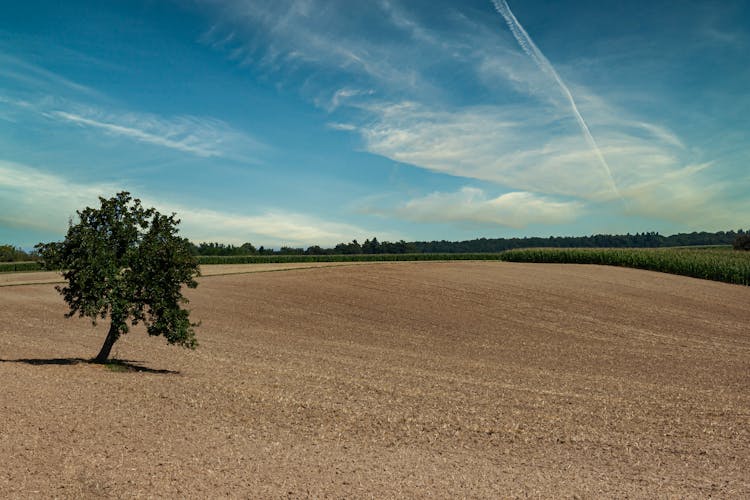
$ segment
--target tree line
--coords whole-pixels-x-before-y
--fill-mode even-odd
[[[511,249],[552,247],[553,248],[652,248],[685,246],[732,245],[739,239],[746,239],[750,237],[750,231],[740,230],[734,231],[680,233],[668,236],[653,232],[618,235],[599,234],[587,236],[563,236],[508,238],[480,238],[471,240],[457,241],[440,240],[407,242],[403,240],[395,242],[379,241],[376,236],[361,243],[355,239],[348,243],[343,242],[327,249],[315,244],[306,248],[283,246],[279,250],[255,246],[248,242],[238,246],[216,242],[195,244],[190,244],[193,255],[220,256],[247,255],[318,255],[375,254],[436,253],[496,253]]]

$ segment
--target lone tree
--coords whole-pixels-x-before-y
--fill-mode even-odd
[[[193,289],[198,285],[194,278],[199,275],[197,260],[192,254],[189,241],[177,235],[179,221],[174,215],[162,215],[153,208],[143,208],[140,201],[132,198],[128,192],[120,192],[110,199],[100,198],[101,208],[87,207],[77,213],[80,220],[76,225],[70,222],[65,240],[61,242],[41,243],[36,246],[45,269],[61,269],[68,285],[56,287],[70,307],[66,317],[77,315],[90,317],[95,325],[98,318],[111,320],[109,331],[100,352],[93,361],[99,363],[106,362],[113,346],[120,336],[128,332],[130,324],[145,323],[149,335],[156,336],[163,335],[170,344],[176,344],[193,349],[197,344],[193,327],[198,325],[189,321],[189,311],[180,306],[188,302],[181,292],[183,284]]]

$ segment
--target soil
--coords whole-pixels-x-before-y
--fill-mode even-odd
[[[108,366],[88,364],[103,342],[109,324],[62,317],[67,308],[51,284],[0,287],[0,498],[126,498],[579,497],[750,497],[750,288],[638,270],[595,266],[485,262],[400,262],[318,267],[260,273],[256,264],[201,278],[199,288],[187,291],[200,345],[196,352],[174,347],[136,327],[113,347],[118,362]]]

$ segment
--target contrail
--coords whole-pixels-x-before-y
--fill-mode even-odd
[[[617,197],[621,196],[612,175],[611,170],[582,116],[570,91],[549,61],[536,45],[512,12],[506,0],[492,0],[495,8],[504,18],[513,35],[524,52],[529,55],[539,68],[554,79],[567,98],[587,143],[595,153],[602,167],[606,173],[612,188]]]

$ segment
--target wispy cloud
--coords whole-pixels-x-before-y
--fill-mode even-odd
[[[593,203],[598,205],[611,199],[609,180],[599,166],[595,154],[575,130],[558,126],[556,135],[546,133],[548,125],[541,120],[514,121],[515,113],[512,109],[493,107],[465,108],[452,112],[432,111],[414,103],[402,103],[397,105],[371,106],[370,110],[378,119],[356,128],[365,141],[367,150],[395,160],[441,173],[489,182],[515,190],[534,193],[548,201],[557,196],[571,197],[584,204]],[[606,113],[601,116],[601,148],[619,174],[621,190],[625,205],[613,210],[631,215],[644,215],[694,228],[709,220],[719,227],[741,223],[737,215],[714,207],[730,205],[721,193],[727,186],[711,181],[709,163],[698,169],[689,164],[690,154],[675,135],[659,126],[622,119],[608,122]],[[453,207],[455,198],[438,196],[429,199],[437,217],[452,220],[449,210],[437,210],[437,201]],[[562,218],[549,217],[549,223],[556,221],[566,222],[585,212],[581,210],[564,210]],[[532,199],[516,197],[514,202],[533,203]],[[466,210],[457,213],[472,213],[477,217],[486,212]],[[409,218],[408,212],[401,210],[392,213]],[[568,205],[579,208],[585,205]]]
[[[351,88],[342,88],[335,91],[328,104],[323,104],[320,99],[316,100],[318,105],[327,109],[327,111],[332,112],[336,110],[341,105],[345,103],[351,98],[359,96],[366,96],[373,95],[375,92],[371,89],[366,90]]]
[[[607,162],[581,113],[571,92],[548,59],[539,49],[512,12],[506,0],[493,0],[496,9],[505,19],[508,26],[524,52],[529,55],[542,71],[552,77],[566,97],[574,115],[588,144],[595,153],[610,182],[611,188],[616,196],[620,196],[617,186],[612,176],[612,172]]]
[[[66,231],[68,218],[75,216],[75,211],[86,206],[98,206],[98,196],[109,197],[122,190],[129,190],[148,206],[154,206],[164,213],[176,213],[181,220],[182,233],[193,241],[217,241],[237,244],[248,241],[268,246],[306,246],[314,244],[331,245],[354,238],[364,239],[376,233],[349,224],[325,220],[314,216],[271,208],[252,214],[214,210],[193,205],[186,206],[185,202],[172,202],[146,194],[142,196],[138,186],[109,183],[82,183],[26,165],[0,160],[0,221],[3,225],[38,230],[61,236]],[[395,239],[396,235],[384,235]]]
[[[544,117],[520,118],[518,108],[490,106],[463,108],[451,111],[435,111],[413,102],[395,104],[370,105],[366,108],[376,119],[358,127],[368,151],[399,161],[442,173],[486,181],[515,189],[577,197],[592,200],[603,200],[611,197],[609,179],[599,167],[595,154],[569,124]],[[636,172],[627,163],[634,160],[645,169],[658,167],[662,170],[677,161],[673,150],[648,140],[639,140],[612,129],[602,146],[614,163],[629,173],[622,176],[627,180]],[[640,170],[637,175],[655,175],[653,171]],[[548,134],[549,127],[557,128],[557,134]]]
[[[216,241],[238,243],[250,241],[270,246],[307,246],[315,244],[332,246],[340,242],[349,241],[353,238],[364,239],[375,234],[354,225],[323,220],[313,216],[281,210],[268,210],[256,215],[223,212],[206,209],[197,209],[176,205],[169,205],[167,210],[176,212],[182,220],[182,226],[193,241]],[[160,206],[158,202],[153,205]]]
[[[205,158],[219,157],[232,158],[256,163],[258,154],[270,150],[269,146],[250,134],[240,131],[223,121],[210,117],[188,115],[162,116],[149,112],[126,110],[99,91],[19,58],[0,53],[0,102],[16,112],[7,114],[7,120],[16,120],[19,113],[32,113],[61,123],[99,131],[105,134]]]
[[[388,2],[365,2],[352,9],[346,4],[293,0],[221,0],[217,2],[202,2],[218,10],[218,21],[199,39],[204,43],[225,53],[227,57],[242,66],[252,65],[278,78],[305,73],[306,84],[323,107],[335,109],[336,96],[330,102],[322,96],[331,96],[329,73],[347,74],[349,87],[358,88],[384,87],[396,91],[430,93],[439,91],[430,78],[426,78],[412,63],[417,60],[423,47],[411,47],[408,41],[417,36],[417,26],[409,27],[402,23],[397,32],[393,32],[394,22],[402,18],[395,14]],[[362,35],[374,28],[390,31],[393,36],[374,40]],[[420,66],[428,65],[426,59]]]
[[[0,102],[20,111],[31,113],[62,123],[101,131],[109,135],[174,150],[204,158],[219,157],[233,158],[253,163],[257,162],[257,154],[269,151],[270,147],[253,136],[235,129],[223,121],[207,117],[199,117],[187,115],[174,117],[164,117],[149,113],[137,112],[106,112],[99,108],[64,99],[46,96],[33,101],[0,97]]]
[[[50,111],[46,116],[79,125],[100,129],[110,134],[176,150],[202,157],[214,157],[227,156],[228,152],[224,147],[234,142],[243,142],[245,146],[254,149],[260,149],[263,144],[248,136],[243,136],[221,121],[187,116],[169,120],[146,114],[127,114],[120,116],[111,116],[103,121],[64,111]]]
[[[67,226],[67,220],[75,214],[75,210],[95,203],[100,195],[117,192],[123,187],[108,183],[96,183],[82,184],[70,181],[63,177],[21,164],[0,159],[0,215],[0,219],[4,225],[58,233],[63,233]]]
[[[663,219],[693,230],[714,227],[724,228],[731,227],[743,227],[745,223],[744,216],[746,210],[742,208],[743,201],[727,199],[725,194],[728,187],[725,182],[701,183],[701,175],[715,166],[711,162],[689,165],[679,169],[673,169],[659,178],[641,178],[640,182],[634,183],[622,192],[630,202],[626,210],[627,214]]]
[[[463,187],[460,191],[450,193],[436,192],[423,197],[412,199],[392,210],[400,217],[417,222],[445,222],[493,225],[521,229],[533,224],[559,224],[572,221],[581,216],[584,209],[580,201],[557,201],[550,198],[527,192],[511,192],[492,198],[482,189],[471,187]]]
[[[356,125],[345,123],[331,122],[327,124],[328,127],[335,130],[346,131],[357,131],[358,127]]]
[[[84,85],[37,65],[7,54],[0,53],[0,79],[7,79],[22,84],[28,88],[38,91],[53,92],[59,94],[65,92],[71,92],[80,95],[100,98],[102,94],[89,86]]]

